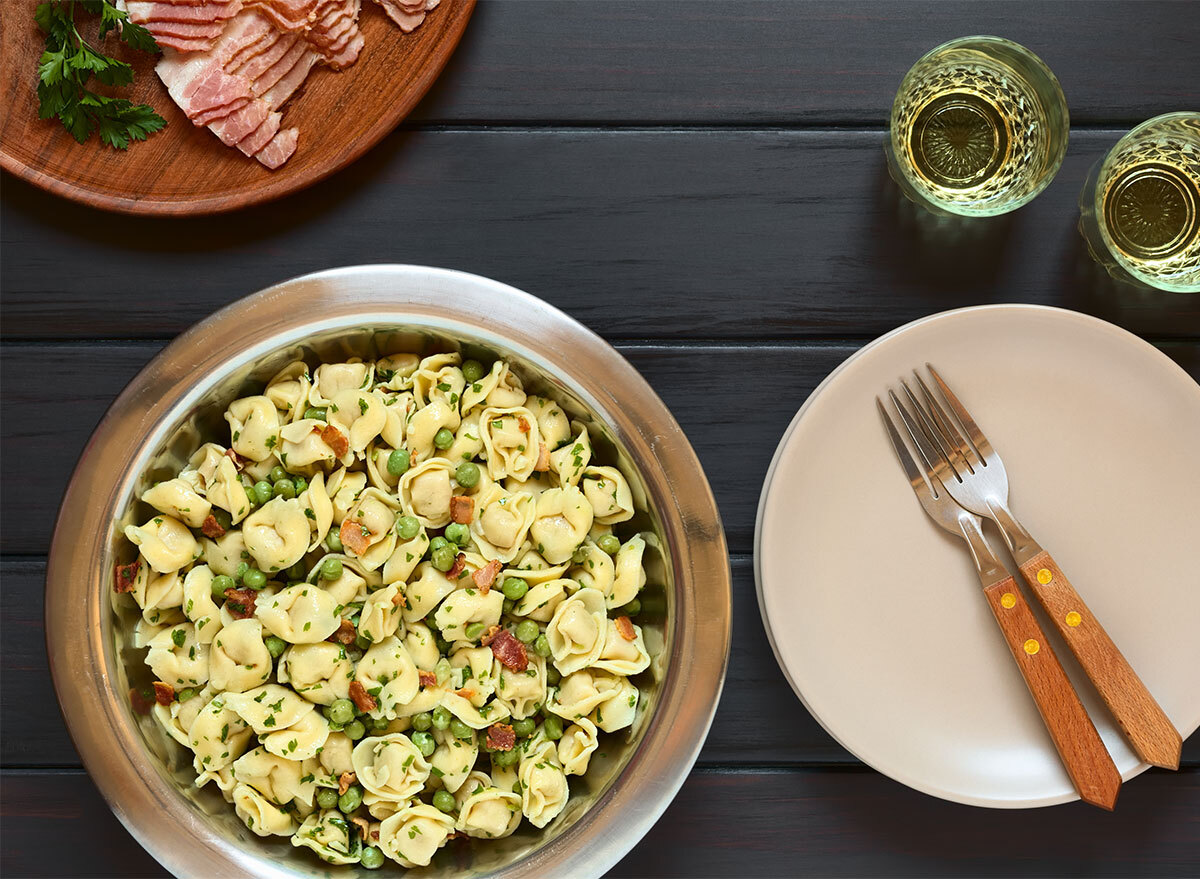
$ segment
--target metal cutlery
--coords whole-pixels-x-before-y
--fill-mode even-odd
[[[920,426],[931,441],[928,462],[952,499],[968,510],[996,522],[1022,575],[1109,708],[1139,757],[1148,764],[1177,770],[1183,741],[1177,730],[1047,551],[1042,548],[1019,522],[1008,506],[1008,478],[1002,461],[968,411],[933,367],[925,364],[938,390],[933,392],[918,372],[914,371],[921,399],[903,382],[905,394],[917,414]]]
[[[956,503],[941,482],[932,463],[939,456],[930,439],[892,391],[888,393],[920,458],[921,464],[910,453],[897,426],[881,400],[876,403],[899,460],[923,509],[939,526],[967,541],[984,594],[1064,765],[1083,801],[1109,810],[1113,809],[1122,780],[1109,754],[1014,579],[989,546],[983,534],[981,518]]]

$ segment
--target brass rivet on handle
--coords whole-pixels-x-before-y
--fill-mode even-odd
[[[1071,611],[1066,614],[1065,619],[1066,624],[1071,627],[1076,627],[1080,625],[1082,620],[1081,615],[1075,611]]]
[[[1002,606],[1007,609],[1010,609],[1014,607],[1016,603],[1016,599],[1014,594],[1010,592],[1006,592],[1001,597],[1000,602]]]
[[[1044,585],[1050,583],[1053,578],[1053,576],[1050,570],[1046,568],[1042,568],[1037,573],[1037,579],[1040,584]]]
[[[1040,649],[1040,645],[1038,641],[1034,639],[1029,639],[1023,644],[1024,651],[1029,655],[1034,655],[1038,653]]]

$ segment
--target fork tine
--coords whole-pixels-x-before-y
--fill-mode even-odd
[[[934,496],[938,493],[933,487],[932,480],[928,484],[923,477],[922,472],[903,440],[891,416],[887,411],[882,401],[876,396],[877,408],[882,418],[898,458],[915,491],[919,494],[923,484],[927,484]]]
[[[934,473],[939,466],[949,467],[948,463],[938,448],[933,445],[923,429],[917,424],[895,393],[890,388],[888,394],[906,429],[907,434],[916,446],[924,464],[924,469],[927,474]],[[949,472],[954,475],[953,467]]]
[[[916,398],[906,381],[901,378],[901,384],[926,435],[939,450],[943,459],[950,465],[951,471],[957,475],[962,474],[970,474],[970,470],[961,459],[951,442],[943,435],[932,421],[929,414]]]
[[[976,452],[960,431],[949,414],[934,396],[920,374],[914,369],[913,374],[921,390],[925,403],[924,407],[932,417],[944,442],[952,446],[961,457],[967,468],[973,473],[980,460]]]
[[[988,458],[994,456],[994,451],[986,437],[965,408],[931,364],[926,363],[926,367],[937,384],[942,395],[963,427],[985,466]]]

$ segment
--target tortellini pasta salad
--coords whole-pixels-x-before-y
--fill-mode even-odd
[[[114,572],[114,591],[142,611],[131,643],[144,649],[154,688],[130,692],[136,709],[153,714],[169,736],[193,753],[197,787],[214,784],[252,832],[285,838],[332,864],[424,866],[454,836],[497,839],[512,834],[523,821],[542,829],[562,813],[570,795],[569,776],[583,776],[604,735],[632,727],[642,693],[632,679],[651,664],[639,618],[649,535],[631,532],[635,503],[623,472],[595,461],[588,430],[552,399],[528,393],[504,360],[487,366],[453,353],[286,366],[258,394],[234,400],[226,409],[227,441],[201,444],[181,471],[140,495],[154,514],[123,532],[133,548]]]

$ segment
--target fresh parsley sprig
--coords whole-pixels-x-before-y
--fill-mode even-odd
[[[157,53],[159,48],[151,34],[142,26],[129,21],[127,13],[118,9],[108,0],[51,0],[36,6],[35,21],[46,35],[45,50],[39,59],[38,74],[39,117],[43,119],[58,118],[77,141],[83,144],[95,130],[105,144],[118,149],[126,149],[131,140],[142,140],[167,125],[151,106],[95,93],[86,87],[92,76],[106,86],[127,86],[133,81],[133,69],[127,64],[98,52],[81,37],[75,25],[74,14],[77,3],[86,13],[101,15],[99,35],[101,40],[111,31],[116,31],[121,41],[138,50]]]

